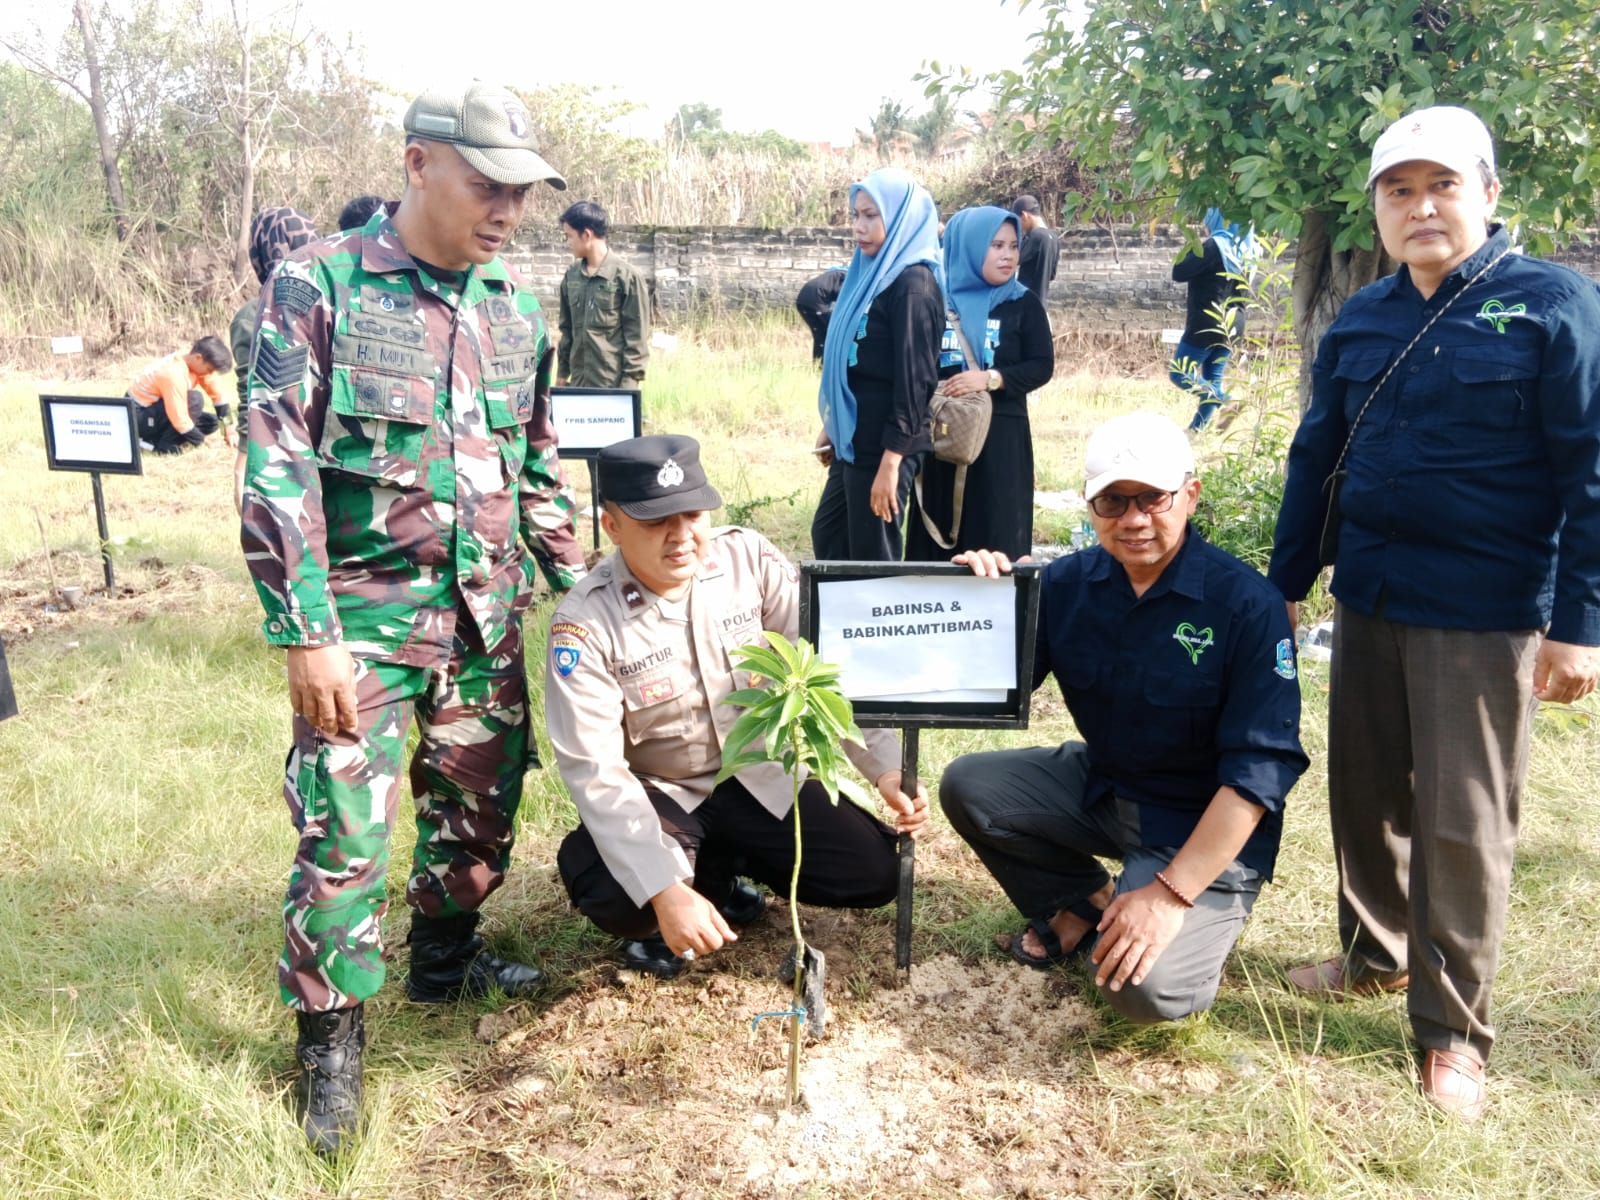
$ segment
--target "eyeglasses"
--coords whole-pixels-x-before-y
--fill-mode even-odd
[[[1107,519],[1121,518],[1127,511],[1130,504],[1136,505],[1140,513],[1150,515],[1167,511],[1172,507],[1175,491],[1149,490],[1133,495],[1110,492],[1102,492],[1087,503],[1097,516]]]

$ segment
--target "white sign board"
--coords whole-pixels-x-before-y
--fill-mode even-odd
[[[560,452],[564,454],[594,453],[614,443],[639,436],[641,432],[640,393],[636,390],[619,390],[556,388],[551,392],[551,415],[557,433]]]
[[[41,395],[41,405],[48,460],[51,469],[134,474],[142,473],[131,400],[125,398],[108,398]]]
[[[81,353],[85,352],[82,335],[71,336],[51,337],[51,350],[53,354],[59,355]]]
[[[901,575],[892,577],[818,582],[818,655],[841,668],[841,688],[851,700],[898,701],[1004,702],[1008,690],[1018,687],[1016,593],[1010,583],[971,577]]]
[[[1180,329],[1164,328],[1161,332],[1161,343],[1165,345],[1176,345],[1181,341],[1183,331]]]

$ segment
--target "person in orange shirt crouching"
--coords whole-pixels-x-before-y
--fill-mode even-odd
[[[139,439],[144,449],[159,454],[175,454],[202,443],[207,435],[220,431],[227,446],[235,445],[230,423],[231,407],[219,392],[214,375],[233,369],[232,356],[221,338],[207,335],[197,340],[188,352],[177,351],[148,366],[132,384],[127,395],[136,402]],[[207,412],[204,405],[208,396],[215,411]]]

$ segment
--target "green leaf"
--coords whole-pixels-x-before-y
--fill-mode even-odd
[[[729,705],[737,707],[753,708],[763,704],[775,702],[776,698],[773,694],[762,688],[747,688],[734,691],[724,698],[723,703]]]

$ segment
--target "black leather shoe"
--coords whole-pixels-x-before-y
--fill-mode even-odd
[[[443,1003],[484,995],[496,989],[513,998],[529,995],[542,985],[545,976],[537,966],[502,959],[486,951],[481,937],[475,931],[480,917],[477,911],[449,918],[430,918],[414,911],[408,942],[411,948],[410,964],[405,986],[408,998],[418,1003]]]
[[[721,898],[716,898],[720,892],[708,890],[707,895],[713,898],[714,905],[726,921],[732,926],[741,927],[756,923],[766,914],[766,896],[756,887],[743,879],[735,878],[721,894]]]
[[[622,964],[625,969],[646,973],[664,980],[676,978],[686,967],[686,960],[674,955],[661,936],[657,935],[641,940],[624,940],[622,947]]]
[[[355,1131],[359,1118],[362,1091],[364,1034],[363,1006],[358,1004],[353,1008],[316,1013],[296,1012],[298,1034],[296,1056],[302,1071],[296,1088],[301,1112],[301,1127],[312,1147],[322,1156],[338,1155]]]

